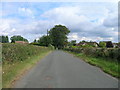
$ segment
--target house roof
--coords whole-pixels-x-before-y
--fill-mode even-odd
[[[92,45],[98,44],[97,45],[99,44],[96,42],[81,42],[77,44],[77,46],[85,44]]]
[[[15,43],[27,43],[29,42],[23,41],[15,41]]]

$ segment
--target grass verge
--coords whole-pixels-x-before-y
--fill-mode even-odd
[[[87,56],[82,53],[73,53],[73,52],[69,52],[70,53],[73,54],[75,56],[79,57],[80,58],[86,62],[92,65],[99,67],[105,72],[113,76],[113,77],[120,78],[120,74],[119,73],[120,73],[120,70],[118,69],[119,68],[120,63],[111,60],[108,60],[104,58],[96,58],[97,57]],[[68,51],[67,51],[68,52]]]
[[[35,55],[31,57],[30,58],[23,61],[19,61],[18,63],[18,61],[11,64],[7,64],[7,63],[2,66],[2,71],[3,73],[2,78],[2,83],[3,81],[2,86],[2,88],[11,88],[14,84],[14,82],[20,78],[23,74],[35,65],[36,65],[39,60],[40,62],[40,58],[41,59],[50,53],[52,51],[48,50],[50,51],[43,52],[39,55]]]

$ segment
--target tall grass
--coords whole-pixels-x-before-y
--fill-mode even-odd
[[[105,60],[107,59],[103,58],[98,57],[98,58],[90,56],[86,56],[85,54],[79,53],[81,54],[76,54],[74,53],[76,56],[81,58],[87,62],[95,66],[99,67],[105,72],[115,77],[120,78],[120,74],[119,76],[120,70],[118,69],[120,64],[120,63],[110,60]]]

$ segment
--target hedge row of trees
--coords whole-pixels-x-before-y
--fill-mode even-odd
[[[28,42],[28,40],[19,35],[18,36],[14,36],[9,39],[11,39],[11,43],[15,43],[15,41],[24,41]]]
[[[8,43],[9,41],[8,36],[0,36],[0,42],[3,43]]]
[[[13,36],[10,38],[11,42],[11,43],[15,43],[15,41],[24,41],[28,42],[28,40],[19,35],[15,36]],[[0,42],[3,43],[9,43],[9,39],[8,36],[0,36]]]
[[[111,59],[115,61],[120,61],[119,59],[120,57],[120,48],[94,48],[88,47],[90,48],[65,48],[65,50],[70,51],[76,53],[82,53],[88,56],[100,57],[107,58],[107,60],[111,60]]]

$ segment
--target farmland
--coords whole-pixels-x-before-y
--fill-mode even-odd
[[[41,59],[51,51],[51,49],[47,47],[36,46],[27,44],[20,44],[8,43],[4,44],[6,43],[2,44],[2,62],[3,66],[2,64],[3,81],[2,83],[3,87],[10,87],[11,83],[22,74],[27,70],[28,70],[33,66]]]

